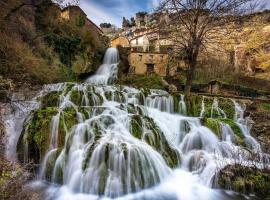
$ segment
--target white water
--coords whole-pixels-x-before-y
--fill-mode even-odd
[[[109,48],[106,52],[105,56],[104,57],[103,63],[98,70],[95,75],[91,77],[86,80],[87,83],[98,84],[106,84],[111,83],[115,80],[117,79],[118,68],[117,67],[119,61],[119,57],[117,49],[113,48]]]
[[[85,84],[74,84],[68,92],[65,84],[58,86],[51,85],[49,91],[63,91],[60,96],[59,111],[52,119],[50,146],[40,169],[40,181],[47,181],[51,182],[46,191],[46,199],[72,200],[97,199],[132,199],[199,200],[211,200],[232,199],[234,195],[225,194],[217,190],[211,189],[214,178],[219,169],[238,160],[248,161],[249,153],[240,147],[236,146],[232,129],[227,124],[221,124],[222,137],[221,141],[210,129],[202,126],[199,117],[186,117],[187,109],[182,95],[180,102],[174,102],[173,98],[167,92],[159,90],[151,90],[147,95],[143,90],[127,87],[106,85],[115,79],[117,73],[118,54],[116,49],[111,48],[107,52],[104,59],[104,63],[99,69],[96,75],[89,78]],[[67,109],[72,109],[76,112],[77,122],[71,129],[66,130],[65,147],[60,148],[58,138],[59,121],[64,115]],[[250,138],[247,121],[243,117],[243,110],[235,102],[236,114],[236,119],[246,138]],[[218,106],[218,100],[214,100],[211,113],[217,112],[222,115],[226,115]],[[71,97],[74,92],[81,95],[81,100],[76,103]],[[253,137],[250,147],[257,151],[260,148]],[[179,111],[174,111],[174,103],[179,103]],[[22,118],[26,118],[32,108],[25,112]],[[201,116],[205,109],[204,100],[202,103]],[[241,152],[239,157],[234,156],[236,151]],[[27,153],[27,143],[24,149]],[[13,146],[14,153],[17,146]],[[17,133],[23,129],[18,129]]]

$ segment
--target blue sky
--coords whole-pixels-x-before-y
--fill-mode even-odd
[[[154,7],[158,5],[159,4],[159,0],[81,0],[80,3],[80,7],[85,11],[89,18],[90,19],[98,25],[103,22],[109,22],[118,26],[119,27],[121,27],[122,21],[122,17],[130,18],[130,17],[134,16],[135,13],[139,11],[152,11]]]
[[[90,19],[98,25],[103,22],[109,22],[118,26],[119,27],[121,27],[122,21],[122,17],[130,18],[130,17],[134,16],[136,12],[141,11],[151,11],[159,4],[160,0],[80,0],[80,7],[83,9]],[[270,9],[270,0],[258,0],[264,3],[268,3],[267,8]]]

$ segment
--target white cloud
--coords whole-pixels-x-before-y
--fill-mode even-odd
[[[108,12],[98,5],[97,5],[91,1],[84,0],[80,2],[80,6],[84,11],[87,15],[89,19],[90,19],[95,23],[98,25],[103,22],[110,22],[114,24],[117,24],[119,21],[119,19],[115,17],[115,16]]]
[[[113,7],[106,7],[96,3],[90,0],[82,0],[80,3],[80,7],[82,8],[89,18],[90,19],[98,25],[103,22],[109,22],[118,26],[119,27],[121,27],[122,19],[124,16],[128,18],[132,17],[135,13],[136,12],[140,10],[139,6],[134,3],[129,2],[125,0],[114,0],[114,3],[117,3],[117,6]]]

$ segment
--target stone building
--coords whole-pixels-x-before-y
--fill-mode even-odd
[[[174,76],[180,74],[185,67],[185,63],[182,61],[177,61],[177,63],[174,59],[172,62],[172,58],[166,53],[156,53],[136,52],[131,52],[128,57],[129,62],[130,66],[130,73],[139,75],[146,74],[152,74],[154,73],[164,77],[168,75],[169,76]]]
[[[125,37],[119,36],[121,37],[117,37],[111,40],[111,46],[114,47],[121,46],[125,48],[129,48],[130,47],[130,43],[128,39]]]
[[[147,53],[143,52],[137,53],[138,52],[133,52],[129,54],[129,61],[130,65],[131,73],[136,74],[150,74],[154,73],[158,74],[162,76],[166,76],[166,67],[168,63],[168,56],[167,54],[155,53]]]
[[[78,26],[85,26],[89,28],[92,31],[94,38],[98,38],[103,35],[103,31],[93,22],[89,19],[87,17],[86,13],[78,6],[69,6],[65,8],[64,8],[61,13],[61,17],[62,19],[70,21]]]

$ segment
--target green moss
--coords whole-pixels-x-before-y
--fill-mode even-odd
[[[28,152],[30,159],[33,158],[37,163],[42,159],[49,148],[50,143],[51,139],[51,126],[52,118],[59,112],[58,108],[54,107],[48,107],[45,109],[40,109],[34,112],[33,116],[29,122],[25,126],[25,128],[18,144],[18,153],[20,158],[22,158],[23,152],[23,147],[25,142],[29,143],[28,144]],[[58,147],[63,147],[65,143],[65,138],[67,131],[71,129],[77,122],[77,118],[76,111],[70,108],[61,113],[58,132]]]
[[[222,136],[220,135],[222,134],[220,128],[219,120],[210,118],[204,118],[203,121],[203,125],[207,127],[213,131],[220,140]]]
[[[270,195],[270,174],[266,171],[261,170],[256,168],[252,168],[239,165],[235,165],[231,166],[228,166],[223,169],[219,174],[218,183],[221,188],[234,190],[235,191],[246,194],[254,194],[258,197],[262,198],[269,197]]]
[[[180,162],[180,155],[178,151],[170,146],[167,141],[167,140],[164,135],[164,134],[155,123],[153,119],[149,117],[144,117],[145,125],[146,127],[149,131],[145,134],[144,139],[147,143],[158,151],[163,157],[169,166],[173,168],[179,166]]]
[[[81,106],[82,102],[83,92],[78,90],[72,90],[70,95],[70,99],[75,105],[80,106]]]
[[[223,110],[225,113],[226,114],[227,118],[232,119],[234,119],[235,111],[235,106],[232,100],[231,99],[223,98],[218,98],[218,100],[219,108]]]
[[[260,103],[258,106],[259,109],[265,111],[270,111],[270,103]]]
[[[244,140],[245,137],[244,136],[240,128],[234,120],[230,119],[220,119],[218,120],[229,125],[232,129],[235,135],[242,140]]]
[[[191,96],[187,96],[185,100],[186,101],[187,111],[188,116],[198,116],[196,117],[200,116],[201,110],[201,108],[203,97],[198,95],[189,95]]]
[[[59,92],[55,91],[53,92],[51,92],[46,95],[43,98],[42,96],[41,104],[41,108],[53,107],[57,107],[59,103],[59,96],[60,96]]]
[[[132,117],[130,121],[130,131],[134,137],[138,138],[139,139],[143,138],[142,137],[143,131],[141,117],[139,115],[136,115],[132,116]]]
[[[154,74],[152,75],[140,75],[126,76],[122,76],[121,79],[118,80],[118,84],[132,86],[132,87],[150,89],[165,89],[167,88],[163,85],[161,77],[158,75]]]
[[[49,107],[45,109],[37,110],[33,115],[33,117],[29,124],[27,136],[29,137],[27,139],[29,143],[34,145],[33,147],[37,148],[38,151],[40,155],[40,158],[43,158],[49,146],[50,140],[50,134],[51,122],[52,118],[56,115],[58,111],[57,108],[53,107]]]

